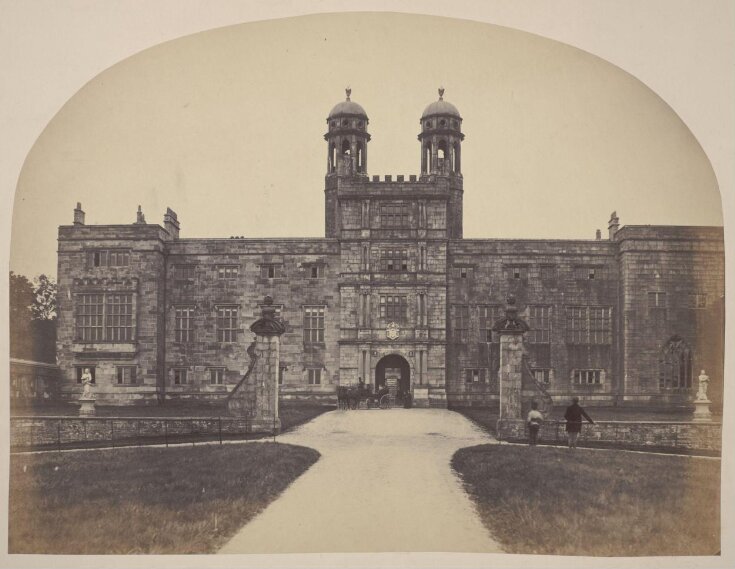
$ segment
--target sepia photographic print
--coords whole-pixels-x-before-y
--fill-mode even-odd
[[[692,78],[636,74],[658,16],[662,43],[690,25],[681,45],[701,44],[704,55],[732,47],[731,4],[560,2],[555,6],[580,26],[576,43],[560,29],[575,29],[548,5],[459,2],[455,14],[445,7],[412,13],[315,4],[313,11],[227,3],[180,2],[181,21],[167,22],[168,1],[153,2],[148,23],[143,5],[129,1],[94,4],[64,1],[64,34],[89,32],[89,61],[67,62],[84,70],[45,103],[7,191],[8,339],[3,356],[7,534],[4,567],[57,565],[298,566],[610,566],[729,566],[728,486],[731,354],[726,349],[726,237],[732,222],[732,109],[708,108],[709,121],[687,113],[700,90],[668,90],[667,81],[710,88],[718,65],[688,57],[680,65]],[[18,23],[51,18],[61,5],[0,3]],[[549,11],[546,36],[536,16],[522,9]],[[25,32],[3,27],[9,47]],[[731,68],[722,92],[734,90]],[[641,45],[619,47],[635,36]]]

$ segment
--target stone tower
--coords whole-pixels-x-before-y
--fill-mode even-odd
[[[444,88],[439,88],[439,99],[426,107],[420,119],[421,133],[417,136],[421,144],[421,172],[423,176],[430,175],[446,175],[461,178],[461,143],[465,137],[461,131],[462,119],[457,108],[443,98]]]
[[[365,176],[367,171],[367,144],[370,140],[370,136],[367,130],[368,118],[366,113],[362,106],[351,100],[351,88],[346,89],[346,100],[333,107],[327,119],[328,132],[323,136],[328,143],[328,162],[327,175],[360,175]]]
[[[338,188],[344,180],[367,181],[367,144],[371,138],[367,130],[369,119],[362,106],[351,100],[351,88],[345,89],[346,99],[333,107],[327,118],[328,132],[324,135],[328,150],[327,171],[325,179],[325,237],[337,237],[339,232],[337,197]]]

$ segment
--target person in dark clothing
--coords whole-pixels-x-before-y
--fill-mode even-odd
[[[590,424],[594,424],[594,422],[579,404],[579,398],[575,396],[572,399],[572,404],[566,410],[564,417],[566,421],[566,430],[568,438],[568,446],[571,448],[576,448],[577,439],[581,430],[583,416]]]

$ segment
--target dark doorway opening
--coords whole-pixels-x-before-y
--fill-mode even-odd
[[[381,389],[387,383],[397,403],[402,405],[405,394],[410,394],[410,366],[406,359],[397,354],[391,354],[382,358],[377,364],[375,370],[375,387],[376,391]]]

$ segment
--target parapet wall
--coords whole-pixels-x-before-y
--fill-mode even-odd
[[[606,446],[651,449],[676,449],[721,453],[722,427],[721,423],[669,422],[626,422],[610,421],[606,422],[584,423],[578,441],[582,446],[586,443],[602,443]],[[529,437],[526,422],[522,420],[503,419],[498,421],[497,434],[498,439],[513,442],[526,442]],[[542,425],[538,437],[539,443],[566,444],[565,421],[547,421]]]

